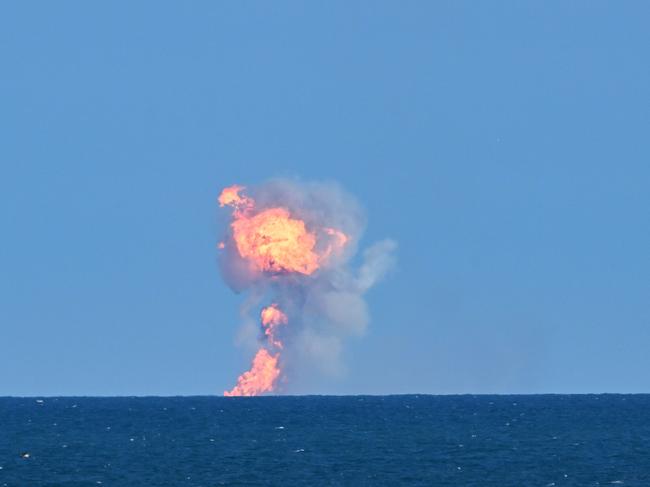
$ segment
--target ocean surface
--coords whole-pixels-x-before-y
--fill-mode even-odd
[[[534,486],[588,486],[605,485],[650,486],[650,395],[612,395],[446,396],[408,395],[400,396],[327,396],[232,398],[211,397],[123,398],[0,398],[0,486],[130,486],[304,485]]]

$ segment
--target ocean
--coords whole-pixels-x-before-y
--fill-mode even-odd
[[[409,485],[438,486],[589,486],[607,485],[650,486],[650,395],[603,395],[318,396],[235,398],[210,397],[0,398],[0,486],[216,486],[220,485],[319,486]]]

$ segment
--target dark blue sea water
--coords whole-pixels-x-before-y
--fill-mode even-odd
[[[518,486],[588,486],[605,485],[650,486],[650,395],[439,396],[401,396],[220,398],[216,397],[150,398],[0,398],[0,486],[98,486],[333,485]]]

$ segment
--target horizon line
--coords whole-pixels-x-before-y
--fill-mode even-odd
[[[452,397],[471,396],[568,396],[613,395],[650,395],[650,392],[539,392],[537,393],[399,393],[377,394],[362,393],[360,394],[272,394],[253,396],[233,396],[229,397],[221,395],[201,394],[191,394],[187,395],[179,394],[161,395],[163,394],[129,395],[32,395],[0,395],[0,399],[69,399],[132,398],[136,399],[157,398],[221,398],[225,399],[240,398],[292,398],[325,397],[339,398],[346,397],[387,397],[418,396]]]

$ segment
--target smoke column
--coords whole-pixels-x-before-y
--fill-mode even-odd
[[[387,239],[376,243],[364,251],[357,268],[350,266],[365,226],[365,218],[356,200],[334,183],[308,183],[278,179],[251,188],[235,185],[223,189],[218,199],[220,206],[231,211],[226,237],[218,244],[222,276],[235,292],[247,292],[248,299],[241,310],[246,318],[239,337],[257,347],[250,369],[241,375],[232,389],[224,392],[224,396],[252,396],[285,390],[293,378],[306,370],[335,375],[340,370],[342,341],[350,335],[362,335],[370,319],[363,295],[392,267],[395,242]]]

